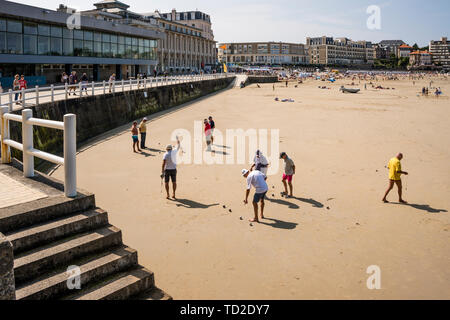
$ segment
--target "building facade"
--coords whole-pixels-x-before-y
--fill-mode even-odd
[[[383,59],[388,59],[390,56],[390,50],[388,47],[384,47],[378,44],[375,44],[374,47],[374,59],[382,60]]]
[[[398,49],[397,53],[397,57],[402,58],[410,58],[410,54],[413,50],[414,49],[410,46],[406,44],[399,46]]]
[[[322,36],[324,37],[311,38],[307,38],[306,45],[308,47],[309,63],[316,65],[373,65],[374,59],[374,49],[371,42],[363,41],[352,41],[351,39],[343,38],[339,38],[335,39],[331,37]]]
[[[401,46],[406,44],[404,41],[400,40],[384,40],[379,43],[379,44],[381,47],[388,48],[389,50],[389,54],[394,54],[397,58],[398,56],[398,48]]]
[[[431,67],[433,64],[432,59],[432,55],[427,51],[415,51],[410,53],[410,67],[415,68],[422,68]]]
[[[450,43],[447,38],[448,37],[444,37],[439,41],[431,41],[429,47],[430,52],[432,55],[432,59],[434,64],[438,66],[441,66],[446,69],[450,69]]]
[[[23,74],[29,77],[39,78],[39,83],[52,83],[59,82],[62,72],[70,73],[73,69],[79,73],[86,72],[91,80],[99,80],[108,79],[110,74],[116,73],[118,77],[133,76],[137,72],[143,72],[150,69],[157,64],[157,42],[165,35],[156,28],[151,29],[139,28],[125,22],[121,23],[123,19],[120,14],[110,13],[105,10],[103,17],[80,13],[76,16],[73,11],[62,6],[56,11],[49,10],[7,1],[0,0],[0,72],[3,78],[11,78],[17,73]],[[8,86],[8,79],[2,79],[2,86]],[[100,6],[108,2],[117,3],[114,1],[103,1]]]
[[[174,8],[171,13],[164,13],[160,14],[163,19],[179,23],[187,26],[194,27],[201,30],[202,34],[206,39],[214,41],[214,34],[212,28],[211,17],[203,12],[197,11],[181,12],[177,12]]]
[[[277,42],[248,42],[244,43],[225,43],[219,44],[218,55],[219,62],[224,63],[233,63],[252,65],[294,65],[307,64],[307,57],[304,44],[300,44]]]

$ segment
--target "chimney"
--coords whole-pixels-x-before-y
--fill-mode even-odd
[[[171,15],[172,17],[172,21],[176,21],[176,9],[172,9]]]

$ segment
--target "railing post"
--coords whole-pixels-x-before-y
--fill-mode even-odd
[[[122,78],[121,82],[122,88],[122,92],[126,91],[125,90],[124,78],[123,80]]]
[[[65,83],[65,100],[69,99],[68,98],[68,85],[69,84]]]
[[[12,89],[9,89],[8,94],[9,92],[9,112],[12,112],[13,110],[13,100],[12,95],[13,97]]]
[[[106,92],[106,82],[107,81],[103,80],[103,93],[105,96]]]
[[[21,91],[22,95],[22,107],[25,108],[25,100],[26,102],[25,94],[25,90],[23,87]]]
[[[28,123],[28,121],[33,115],[32,110],[28,109],[24,109],[26,110],[22,110],[22,130],[23,152],[23,165],[24,177],[29,178],[34,177],[34,156],[29,153],[30,150],[33,149],[33,125]]]
[[[133,87],[132,83],[132,79],[130,79],[129,82],[130,87],[130,91],[132,91]]]
[[[7,113],[8,113],[8,107],[5,106],[0,108],[0,122],[1,146],[1,159],[3,164],[10,163],[11,161],[10,147],[2,142],[5,140],[10,138],[9,121],[2,116]]]
[[[95,83],[93,80],[91,87],[92,85],[92,96],[96,95],[95,94]]]
[[[81,98],[82,95],[82,82],[80,81],[78,86],[79,90],[79,94]]]
[[[65,188],[64,186],[66,198],[67,197],[73,198],[77,196],[77,186],[76,163],[76,116],[73,114],[66,114],[64,117],[64,158]]]
[[[51,102],[54,103],[54,86],[52,83],[51,88]]]
[[[39,86],[37,85],[35,86],[36,106],[40,105],[39,104]]]
[[[147,86],[147,80],[148,79],[144,78],[144,86],[145,90]]]
[[[116,81],[114,81],[113,84],[113,90],[112,90],[115,95],[116,89]]]

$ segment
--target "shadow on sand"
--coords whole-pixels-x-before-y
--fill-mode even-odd
[[[171,199],[171,201],[175,202],[177,207],[181,207],[193,209],[207,209],[211,207],[217,206],[220,204],[214,204],[208,205],[197,202],[192,200],[182,199]]]
[[[292,230],[296,228],[298,224],[297,223],[287,222],[275,219],[269,218],[265,218],[265,220],[272,221],[273,223],[260,222],[260,224],[269,226],[275,228],[288,230]]]
[[[409,204],[408,204],[406,205],[409,206],[418,210],[427,211],[425,212],[434,213],[439,213],[444,212],[444,213],[448,212],[447,210],[443,209],[437,209],[433,208],[428,205]]]
[[[272,203],[288,206],[291,209],[298,209],[301,208],[297,205],[291,202],[289,202],[285,200],[277,199],[267,198],[266,200]]]

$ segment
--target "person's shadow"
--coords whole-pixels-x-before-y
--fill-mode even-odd
[[[447,210],[443,209],[439,209],[433,208],[428,205],[411,204],[407,204],[407,206],[409,206],[418,210],[420,210],[425,211],[431,213],[439,213],[444,212],[444,213],[448,212]]]
[[[297,223],[287,222],[271,218],[265,218],[265,220],[268,220],[274,222],[272,223],[268,223],[260,221],[260,224],[270,226],[274,228],[289,230],[292,230],[296,228],[298,224]]]
[[[291,199],[295,199],[302,202],[310,204],[314,207],[318,208],[322,208],[325,206],[322,203],[317,201],[313,199],[309,199],[294,197]]]
[[[218,206],[219,204],[220,203],[208,205],[197,202],[192,200],[184,199],[171,199],[171,201],[175,202],[177,207],[182,207],[192,209],[207,209],[211,207]]]
[[[267,198],[267,199],[269,202],[281,205],[284,205],[289,207],[289,209],[298,209],[301,208],[297,205],[291,202],[289,202],[284,200],[278,199]]]
[[[141,155],[147,158],[148,157],[155,157],[155,155],[142,151],[141,150],[140,155]]]

